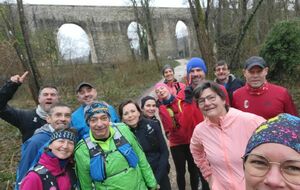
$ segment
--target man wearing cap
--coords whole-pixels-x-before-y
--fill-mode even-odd
[[[124,123],[110,123],[110,116],[107,106],[101,102],[94,102],[91,104],[86,106],[84,110],[86,122],[90,128],[89,135],[80,141],[75,149],[76,171],[80,184],[81,189],[87,190],[96,189],[120,189],[118,190],[157,189],[157,184],[154,175],[150,166],[141,147],[134,136],[129,129]]]
[[[17,75],[11,76],[9,80],[1,87],[0,92],[0,118],[14,126],[18,128],[22,135],[22,142],[24,142],[32,136],[35,130],[47,123],[46,120],[47,113],[52,105],[58,102],[59,96],[58,89],[55,87],[50,85],[44,86],[39,90],[38,101],[38,106],[34,109],[21,109],[13,107],[7,104],[13,97],[17,90],[22,85],[28,74],[28,70],[21,75]]]
[[[232,106],[243,111],[253,113],[263,117],[266,119],[269,119],[281,113],[287,113],[298,116],[297,110],[294,104],[291,96],[286,88],[267,82],[266,77],[268,73],[268,69],[267,65],[265,61],[262,57],[257,56],[253,56],[246,60],[243,71],[244,76],[246,80],[246,85],[239,89],[234,92]]]
[[[185,84],[181,82],[178,82],[176,78],[174,76],[174,69],[171,65],[167,64],[162,68],[162,74],[165,80],[164,81],[165,84],[170,88],[171,92],[171,94],[175,96],[175,98],[180,91],[185,89]]]
[[[97,92],[93,85],[87,82],[82,82],[77,86],[76,91],[77,99],[81,104],[81,106],[75,110],[72,114],[72,121],[71,119],[72,124],[77,130],[79,139],[82,139],[84,135],[88,133],[89,129],[85,121],[84,116],[84,106],[89,105],[97,99]],[[102,101],[103,103],[107,105],[109,109],[109,113],[111,117],[111,122],[115,123],[120,122],[118,115],[113,107]]]
[[[221,60],[217,62],[214,67],[214,73],[216,77],[214,81],[219,84],[225,87],[229,96],[230,102],[231,104],[232,100],[232,96],[234,91],[243,86],[244,86],[244,82],[237,78],[232,74],[231,75],[230,70],[228,65],[225,60]]]
[[[40,128],[36,130],[34,134],[31,138],[24,142],[21,152],[21,157],[19,165],[17,171],[17,176],[16,185],[15,189],[17,190],[21,181],[28,171],[32,165],[41,148],[47,144],[54,130],[67,128],[69,126],[71,118],[71,111],[70,107],[65,104],[61,103],[57,103],[51,107],[48,114],[46,119],[47,123]]]

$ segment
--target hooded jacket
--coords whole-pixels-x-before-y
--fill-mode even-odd
[[[38,163],[42,165],[47,168],[50,173],[55,177],[56,177],[56,180],[58,187],[59,190],[70,190],[72,186],[71,185],[71,180],[68,173],[66,172],[65,168],[60,166],[60,161],[58,158],[49,156],[47,153],[43,153]],[[40,177],[36,172],[32,171],[30,171],[24,179],[20,187],[21,190],[43,190],[43,183]]]
[[[32,136],[35,130],[47,123],[45,119],[41,118],[36,112],[36,109],[19,109],[12,107],[8,105],[8,101],[12,99],[15,93],[21,84],[13,82],[9,79],[0,90],[0,118],[4,120],[14,126],[18,128],[22,135],[22,142],[24,142]]]

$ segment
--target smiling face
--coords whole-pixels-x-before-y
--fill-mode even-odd
[[[172,69],[171,68],[167,68],[166,70],[165,68],[163,75],[166,81],[170,82],[174,81],[174,73]]]
[[[204,89],[198,100],[198,105],[204,115],[210,119],[212,121],[218,121],[218,120],[220,116],[224,116],[227,112],[225,107],[226,101],[221,99],[221,97],[215,92],[210,88]]]
[[[90,117],[89,121],[88,121],[90,129],[91,129],[92,134],[95,139],[99,140],[108,138],[110,134],[109,128],[110,124],[110,120],[109,116],[105,113],[97,113]]]
[[[40,91],[38,99],[39,104],[44,111],[48,112],[50,110],[51,106],[57,103],[58,103],[59,99],[58,91],[55,88],[47,87],[45,88],[44,88]]]
[[[220,65],[215,67],[215,73],[214,73],[219,82],[222,82],[227,83],[228,81],[228,77],[230,73],[230,69],[229,71],[227,64],[223,64],[225,65]]]
[[[244,76],[246,80],[247,83],[253,88],[258,88],[262,86],[266,81],[266,77],[268,73],[268,68],[262,68],[258,66],[253,66],[251,69],[247,70],[243,70]]]
[[[81,87],[79,91],[77,93],[77,100],[82,104],[89,105],[94,101],[95,101],[97,97],[97,93],[96,89],[92,88],[89,86],[85,86]]]
[[[259,177],[251,175],[246,171],[245,172],[246,189],[249,190],[288,190],[300,190],[300,185],[296,185],[289,182],[282,176],[279,165],[275,164],[271,164],[270,168],[266,175]],[[260,155],[266,158],[271,162],[275,162],[280,163],[287,160],[296,160],[300,161],[300,154],[293,149],[287,146],[280,144],[270,143],[266,143],[260,145],[252,150],[251,153],[252,154]],[[295,177],[296,172],[299,177],[300,169],[300,165],[298,164],[292,167],[290,165],[287,169],[287,172],[292,173],[292,177]],[[251,161],[256,165],[261,164],[261,161],[257,162]]]
[[[131,103],[128,104],[123,107],[123,113],[121,117],[122,117],[122,121],[128,125],[128,126],[133,128],[137,126],[140,116],[141,113],[138,110],[135,104]]]
[[[157,109],[155,100],[151,99],[150,99],[146,101],[144,107],[142,109],[143,113],[146,117],[151,118],[154,116],[155,116],[156,111]]]
[[[69,158],[72,154],[74,149],[74,142],[68,139],[56,139],[49,145],[49,149],[50,147],[52,153],[58,158],[61,159],[65,159]]]
[[[49,114],[46,119],[49,124],[55,129],[63,129],[68,127],[70,123],[71,119],[71,110],[69,107],[65,106],[56,106],[51,108]]]
[[[193,87],[194,88],[198,85],[203,81],[205,80],[206,76],[205,72],[199,67],[194,67],[196,68],[192,68],[189,74],[190,79],[189,84],[191,84]]]
[[[155,89],[155,92],[158,98],[163,100],[167,100],[170,96],[170,92],[168,88],[165,86],[159,86],[159,87]]]

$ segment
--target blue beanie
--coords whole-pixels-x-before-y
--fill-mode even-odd
[[[191,70],[191,69],[199,67],[200,68],[205,72],[206,75],[207,71],[207,68],[203,59],[196,57],[192,57],[194,58],[191,58],[187,64],[186,68],[187,72],[187,75],[189,75],[189,74]]]

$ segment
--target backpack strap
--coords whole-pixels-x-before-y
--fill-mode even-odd
[[[179,126],[178,122],[176,121],[174,112],[170,106],[167,106],[166,108],[168,113],[171,118],[173,122],[173,126],[174,128],[178,128]],[[182,111],[181,104],[182,100],[178,99],[177,105],[180,113],[182,113]]]
[[[178,94],[181,89],[179,82],[175,82],[175,86],[174,84],[176,91],[176,96]]]
[[[59,190],[59,186],[58,188],[56,177],[52,175],[48,169],[44,166],[40,164],[39,164],[35,166],[32,171],[39,175],[41,179],[43,185],[43,189],[46,190],[50,190],[50,189],[55,187],[58,190]]]

